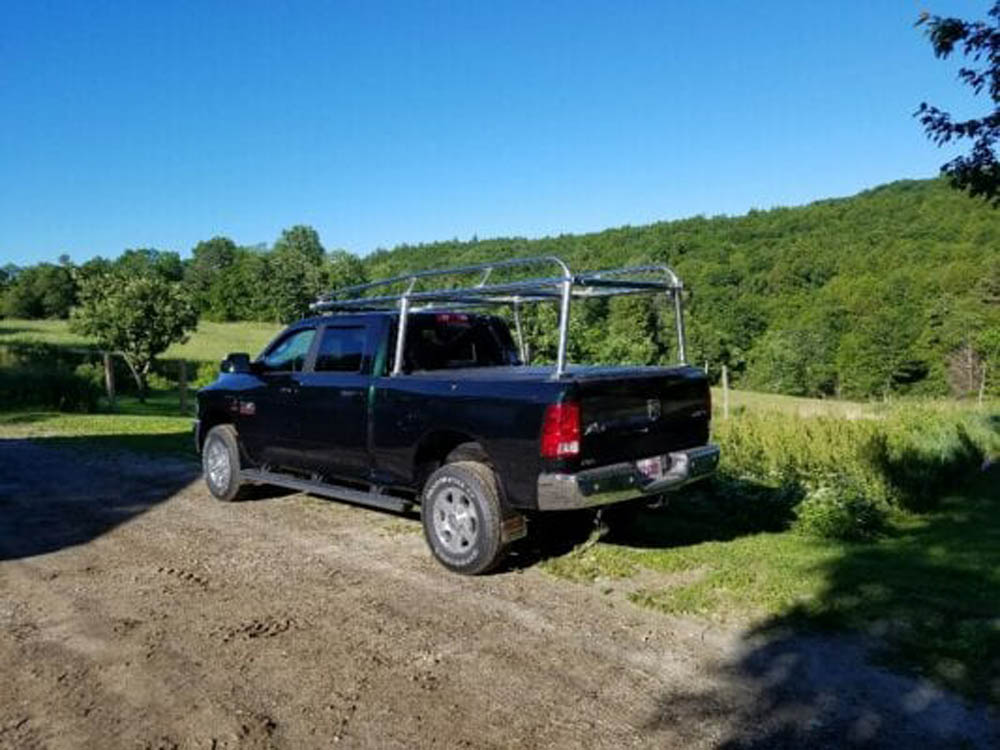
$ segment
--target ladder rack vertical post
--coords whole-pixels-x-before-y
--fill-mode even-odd
[[[570,310],[570,304],[572,292],[572,278],[568,277],[562,283],[562,291],[560,309],[559,337],[555,377],[560,378],[565,374],[567,359],[566,355],[568,339],[568,330]]]
[[[402,297],[400,303],[400,311],[395,350],[395,358],[391,375],[396,376],[402,373],[405,341],[409,308],[409,289]]]
[[[513,310],[513,315],[518,342],[519,353],[522,364],[526,365],[528,364],[522,327],[519,310],[520,306],[516,299],[512,304]]]
[[[684,324],[683,312],[682,291],[683,287],[679,284],[672,289],[678,342],[678,359],[680,364],[686,364],[687,360],[686,353],[686,338]]]

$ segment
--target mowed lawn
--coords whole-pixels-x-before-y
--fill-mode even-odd
[[[248,322],[221,323],[202,321],[186,343],[173,345],[162,355],[161,359],[185,359],[191,361],[218,362],[229,352],[246,352],[255,357],[283,327],[279,324]],[[2,319],[0,323],[0,344],[39,343],[76,348],[87,348],[95,346],[94,341],[70,332],[68,322],[59,320],[36,320]]]

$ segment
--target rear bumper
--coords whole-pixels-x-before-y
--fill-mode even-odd
[[[690,483],[710,476],[718,465],[720,454],[718,446],[707,445],[700,447],[669,453],[669,464],[665,472],[656,478],[649,478],[639,470],[635,462],[625,462],[583,471],[573,474],[549,473],[540,475],[538,481],[538,510],[569,510],[604,505],[675,490]]]

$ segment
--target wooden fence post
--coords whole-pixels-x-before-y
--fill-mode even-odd
[[[180,410],[182,414],[187,414],[188,404],[188,395],[187,372],[186,361],[182,359],[179,362],[179,392]]]
[[[723,394],[723,419],[729,419],[729,392],[728,369],[726,365],[722,365],[721,374]]]
[[[116,400],[114,372],[112,356],[110,352],[103,352],[104,379],[105,379],[106,392],[109,404],[109,407],[112,412],[116,411]]]

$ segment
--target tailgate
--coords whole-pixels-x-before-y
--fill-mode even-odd
[[[580,375],[576,383],[581,412],[581,467],[598,466],[659,455],[676,450],[704,445],[708,442],[711,404],[707,380],[702,370],[690,367],[635,370],[623,369],[616,374],[604,373],[594,376]]]

